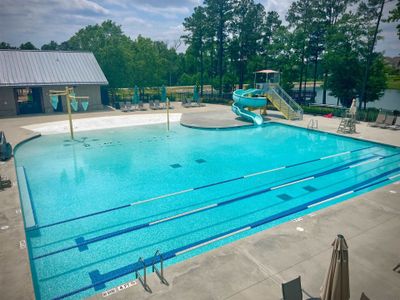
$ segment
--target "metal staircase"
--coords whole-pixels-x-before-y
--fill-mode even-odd
[[[298,104],[278,85],[274,85],[269,88],[266,94],[268,100],[284,115],[286,119],[291,120],[303,120],[303,111],[299,104]]]

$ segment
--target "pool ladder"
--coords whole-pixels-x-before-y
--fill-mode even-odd
[[[314,119],[310,119],[310,120],[307,126],[307,129],[318,129],[318,120]]]
[[[162,284],[169,286],[169,284],[164,275],[163,259],[162,255],[159,250],[157,250],[153,258],[152,265],[152,272],[155,272],[159,278]],[[136,277],[140,282],[145,290],[146,291],[150,293],[152,293],[152,291],[150,287],[147,282],[147,276],[146,271],[147,267],[142,257],[140,257],[138,261],[138,262],[142,263],[143,267],[143,276],[139,273],[138,269],[135,273]],[[159,258],[160,266],[160,268],[157,267],[157,258]]]

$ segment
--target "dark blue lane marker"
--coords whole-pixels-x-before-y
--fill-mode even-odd
[[[294,180],[287,183],[276,186],[269,187],[264,189],[217,203],[212,204],[189,211],[184,212],[176,215],[156,220],[146,223],[144,223],[129,227],[109,233],[85,240],[82,236],[77,240],[81,243],[43,254],[32,258],[35,260],[50,256],[77,248],[84,249],[82,246],[97,242],[117,236],[139,230],[143,228],[178,219],[192,215],[219,207],[221,207],[232,203],[269,192],[286,186],[313,179],[337,172],[351,168],[353,165],[370,160],[377,156],[373,155],[373,156],[368,157],[344,164],[341,166],[330,169],[330,170],[321,172],[311,176],[305,177],[299,180]],[[381,157],[378,159],[382,159],[385,157]]]
[[[179,164],[177,163],[175,164],[171,164],[170,167],[175,168],[179,168],[183,167]]]
[[[317,188],[316,188],[312,186],[309,185],[302,188],[309,192],[312,192],[317,191]]]
[[[147,267],[153,263],[158,264],[161,258],[165,261],[218,240],[252,229],[305,210],[311,205],[320,203],[351,191],[355,192],[392,180],[387,175],[400,171],[399,167],[383,173],[344,189],[316,199],[279,213],[273,215],[261,220],[218,234],[184,246],[162,253],[161,256],[145,258],[144,263]],[[143,263],[137,262],[116,269],[104,274],[100,274],[99,270],[95,270],[89,273],[92,284],[80,288],[54,298],[52,300],[59,300],[67,298],[93,288],[97,290],[104,288],[106,283],[143,269]]]
[[[200,164],[204,163],[207,161],[203,159],[196,159],[195,161]]]
[[[277,168],[271,170],[263,171],[234,178],[221,181],[185,190],[172,193],[151,198],[112,208],[83,215],[43,225],[32,228],[26,228],[26,231],[32,231],[50,227],[86,218],[102,214],[111,212],[122,209],[128,208],[134,205],[139,204],[146,203],[151,201],[189,192],[206,188],[235,181],[240,180],[254,176],[265,174],[273,171],[291,168],[297,166],[318,161],[340,156],[346,154],[354,153],[368,149],[376,147],[374,146],[369,146],[367,147],[361,148],[340,153],[323,157],[318,159],[315,159]]]
[[[277,197],[285,201],[287,201],[293,199],[293,197],[287,194],[279,194],[281,195],[277,195]]]

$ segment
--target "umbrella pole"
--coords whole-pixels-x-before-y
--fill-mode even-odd
[[[69,90],[67,86],[66,88],[66,93],[67,107],[69,122],[70,132],[71,138],[73,141],[74,137],[73,126],[72,122],[72,118],[70,102]]]
[[[169,122],[170,124],[169,115],[169,103],[170,105],[169,100],[168,96],[166,100],[167,108],[167,131],[168,131],[170,130],[170,126]]]

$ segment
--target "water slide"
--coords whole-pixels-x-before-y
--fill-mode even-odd
[[[233,99],[234,103],[232,105],[232,111],[237,115],[243,118],[252,122],[257,125],[261,125],[263,122],[263,117],[259,114],[250,111],[245,109],[247,107],[259,108],[265,106],[267,101],[265,97],[256,97],[256,95],[262,94],[262,90],[256,89],[250,89],[244,90],[240,89],[233,92]]]

